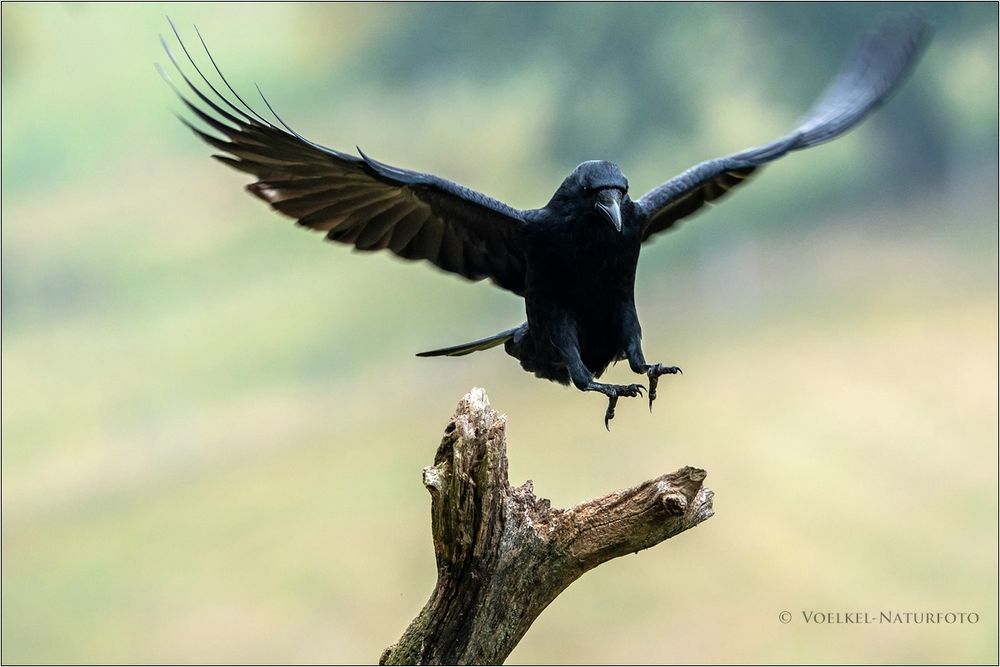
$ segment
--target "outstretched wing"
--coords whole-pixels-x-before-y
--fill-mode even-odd
[[[636,204],[645,217],[643,239],[670,228],[708,203],[721,197],[732,188],[741,184],[760,166],[782,157],[791,151],[811,147],[831,140],[848,131],[886,100],[912,68],[930,36],[929,26],[918,18],[908,18],[887,23],[876,33],[867,35],[854,57],[826,89],[811,111],[792,133],[767,145],[701,163],[646,193]]]
[[[201,90],[186,75],[161,37],[169,58],[195,97],[196,104],[175,88],[182,101],[193,114],[223,138],[207,133],[180,118],[194,133],[224,154],[212,156],[257,178],[246,189],[304,227],[325,232],[326,238],[367,251],[386,249],[408,260],[422,259],[471,280],[490,279],[499,286],[521,295],[524,291],[525,259],[521,230],[524,222],[521,212],[491,198],[447,180],[432,175],[392,167],[363,155],[354,156],[315,144],[292,130],[275,114],[282,128],[271,123],[247,105],[225,80],[206,48],[207,55],[236,102],[223,95],[202,73],[173,28],[182,49],[208,91]]]

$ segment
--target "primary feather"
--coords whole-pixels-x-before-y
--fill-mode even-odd
[[[930,38],[930,26],[914,17],[908,17],[888,22],[877,32],[865,36],[860,47],[848,64],[823,92],[811,110],[791,133],[771,143],[728,156],[709,160],[695,166],[648,192],[636,202],[646,219],[644,240],[659,232],[669,229],[678,222],[741,184],[762,165],[780,158],[791,152],[825,143],[847,132],[888,99],[915,63]]]
[[[445,179],[384,164],[365,155],[355,156],[324,147],[301,137],[276,116],[283,127],[273,125],[240,98],[221,74],[224,83],[245,109],[240,109],[205,78],[178,35],[183,51],[206,86],[226,108],[216,102],[190,80],[164,42],[170,60],[200,105],[175,89],[185,106],[221,138],[184,121],[200,138],[223,153],[215,158],[256,178],[247,189],[281,213],[297,220],[300,225],[325,233],[327,239],[365,250],[387,250],[405,259],[429,261],[440,268],[472,280],[490,279],[497,285],[520,295],[524,290],[525,261],[519,229],[524,223],[523,214],[508,205]]]

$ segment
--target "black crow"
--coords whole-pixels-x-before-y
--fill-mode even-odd
[[[679,367],[647,362],[641,349],[641,330],[634,302],[635,271],[642,243],[743,183],[761,166],[793,151],[821,144],[845,133],[886,100],[915,62],[929,38],[928,25],[913,17],[886,23],[878,32],[868,35],[846,67],[824,91],[812,109],[791,133],[769,144],[698,164],[633,201],[629,195],[629,183],[617,165],[604,161],[586,161],[573,170],[544,207],[523,211],[442,178],[384,164],[360,152],[355,156],[318,145],[289,128],[260,95],[280,126],[259,115],[229,85],[205,47],[207,57],[234,100],[219,91],[198,67],[182,41],[181,47],[209,93],[196,86],[180,67],[161,36],[165,50],[199,104],[178,93],[188,109],[218,135],[209,134],[183,120],[199,137],[223,153],[213,157],[256,178],[247,190],[304,227],[324,232],[325,238],[363,250],[388,250],[404,259],[423,260],[473,281],[487,279],[525,299],[526,323],[475,342],[422,353],[418,356],[460,356],[500,345],[536,376],[608,396],[605,425],[612,419],[618,398],[642,395],[643,384],[614,385],[596,381],[612,361],[627,360],[632,371],[647,376],[650,409],[660,375],[679,373]]]

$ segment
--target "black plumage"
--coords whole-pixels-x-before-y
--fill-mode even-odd
[[[385,165],[363,154],[353,156],[310,142],[286,125],[264,99],[278,126],[258,114],[230,87],[209,53],[209,60],[236,102],[220,92],[201,71],[181,41],[182,49],[211,95],[200,89],[183,71],[164,42],[164,49],[196,99],[194,103],[177,91],[187,108],[216,134],[208,133],[184,121],[199,137],[223,153],[213,157],[256,178],[247,190],[305,227],[324,232],[327,239],[363,250],[387,250],[407,260],[428,260],[440,268],[472,280],[487,279],[525,299],[526,323],[479,341],[419,354],[423,356],[459,356],[500,345],[536,376],[607,395],[606,426],[613,415],[618,396],[641,396],[642,384],[615,385],[596,382],[611,362],[626,359],[634,372],[647,375],[650,407],[660,375],[680,372],[678,367],[646,363],[641,347],[641,330],[634,302],[635,273],[642,243],[743,183],[761,166],[793,151],[821,144],[843,134],[886,100],[913,65],[929,39],[929,28],[920,20],[909,18],[886,23],[878,32],[867,36],[850,62],[791,134],[763,146],[701,163],[632,201],[627,180],[616,165],[602,160],[582,163],[565,179],[545,207],[522,211],[440,177]]]

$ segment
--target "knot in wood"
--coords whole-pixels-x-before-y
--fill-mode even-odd
[[[663,506],[669,515],[674,516],[681,516],[687,511],[688,505],[688,499],[684,496],[678,493],[668,493],[660,496],[660,501]]]

